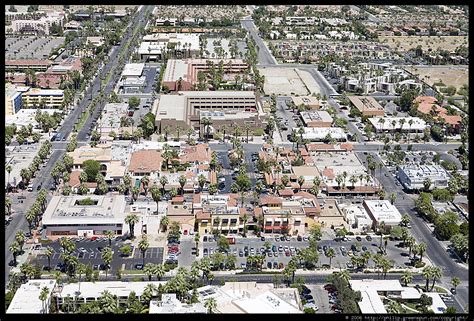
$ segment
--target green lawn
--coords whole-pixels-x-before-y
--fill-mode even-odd
[[[446,294],[449,292],[444,289],[440,287],[436,286],[435,287],[436,292]]]

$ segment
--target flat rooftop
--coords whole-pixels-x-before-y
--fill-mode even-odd
[[[124,222],[125,214],[125,208],[126,204],[124,195],[102,196],[93,195],[83,196],[73,195],[75,196],[53,196],[43,216],[43,225],[50,225],[79,224],[88,224],[115,223],[120,224]],[[88,198],[92,199],[96,203],[93,205],[78,205],[77,202]]]
[[[349,99],[359,111],[363,112],[366,111],[384,111],[384,109],[373,97],[369,96],[348,96]]]
[[[444,180],[449,179],[449,176],[445,169],[440,165],[423,165],[412,164],[408,165],[402,165],[398,168],[403,171],[410,179],[414,179],[423,180],[428,177],[431,179],[435,179]]]
[[[389,200],[363,200],[366,207],[378,222],[384,221],[386,223],[390,223],[392,224],[401,222],[401,214],[395,206],[391,204]]]
[[[30,314],[40,314],[44,313],[43,308],[43,302],[39,298],[41,291],[44,287],[48,287],[48,293],[47,298],[49,299],[54,288],[56,284],[56,280],[38,280],[29,280],[26,284],[22,284],[15,294],[6,312],[8,314],[21,314],[25,313]],[[71,295],[72,297],[75,295]]]
[[[86,298],[96,298],[100,296],[103,291],[109,291],[112,295],[116,295],[119,297],[127,297],[133,291],[137,296],[141,296],[145,288],[149,283],[157,287],[161,284],[161,285],[165,285],[167,283],[164,281],[136,282],[108,281],[99,281],[97,282],[81,282],[80,287],[81,297]],[[59,295],[63,298],[68,296],[75,297],[75,293],[79,290],[79,285],[76,283],[70,283],[64,285],[62,290]]]
[[[426,122],[418,117],[372,117],[368,119],[374,127],[378,130],[396,130],[400,129],[409,130],[423,130],[426,126]],[[405,122],[402,127],[400,120],[404,119]],[[395,127],[391,124],[395,121]],[[380,119],[383,119],[383,123],[380,122]],[[411,125],[407,122],[412,121]]]
[[[123,76],[133,76],[138,77],[142,75],[145,64],[143,63],[128,63],[130,64],[126,64],[123,70],[122,75]]]

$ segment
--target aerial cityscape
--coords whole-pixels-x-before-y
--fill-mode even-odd
[[[10,314],[118,314],[231,313],[248,314],[415,315],[456,316],[466,320],[469,313],[468,107],[469,103],[468,51],[469,5],[5,5],[5,313]]]

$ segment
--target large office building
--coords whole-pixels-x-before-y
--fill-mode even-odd
[[[49,313],[51,297],[56,284],[56,280],[29,280],[27,283],[23,284],[19,287],[10,303],[6,312],[8,314],[45,314]],[[48,289],[45,302],[40,300],[40,294],[45,287]]]
[[[26,87],[18,87],[18,90],[22,91],[23,103],[24,108],[61,108],[64,100],[64,91],[59,89],[42,89]]]
[[[449,180],[449,175],[442,166],[438,165],[423,165],[412,164],[408,165],[397,166],[397,178],[406,190],[419,190],[425,188],[425,183],[428,178],[431,183],[429,187],[430,190],[436,188],[447,188]]]
[[[202,122],[202,118],[210,118],[213,123],[209,128],[210,135],[220,130],[221,126],[225,125],[233,127],[239,125],[242,127],[247,124],[254,128],[261,128],[264,114],[261,105],[254,92],[250,91],[184,91],[174,95],[166,95],[161,97],[157,110],[155,121],[156,126],[162,130],[165,126],[169,126],[172,131],[178,126],[182,128],[204,129]]]
[[[96,235],[103,235],[107,231],[112,231],[119,235],[125,234],[123,229],[127,227],[124,222],[125,216],[125,209],[126,203],[123,195],[103,196],[78,196],[53,196],[43,216],[43,225],[46,230],[46,236],[71,236],[90,237]],[[89,202],[83,201],[87,199]]]
[[[167,86],[172,91],[185,91],[194,90],[194,86],[198,83],[198,72],[208,72],[213,66],[217,69],[221,60],[222,59],[193,59],[181,60],[169,59],[162,82],[163,86]],[[249,66],[241,59],[228,59],[223,61],[224,72],[228,74],[236,74],[243,73]]]

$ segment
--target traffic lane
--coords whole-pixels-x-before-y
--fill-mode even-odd
[[[328,292],[324,289],[323,285],[317,284],[305,284],[309,290],[311,290],[310,294],[312,295],[315,301],[316,306],[320,309],[315,313],[332,313],[331,306],[329,303],[329,297]]]

